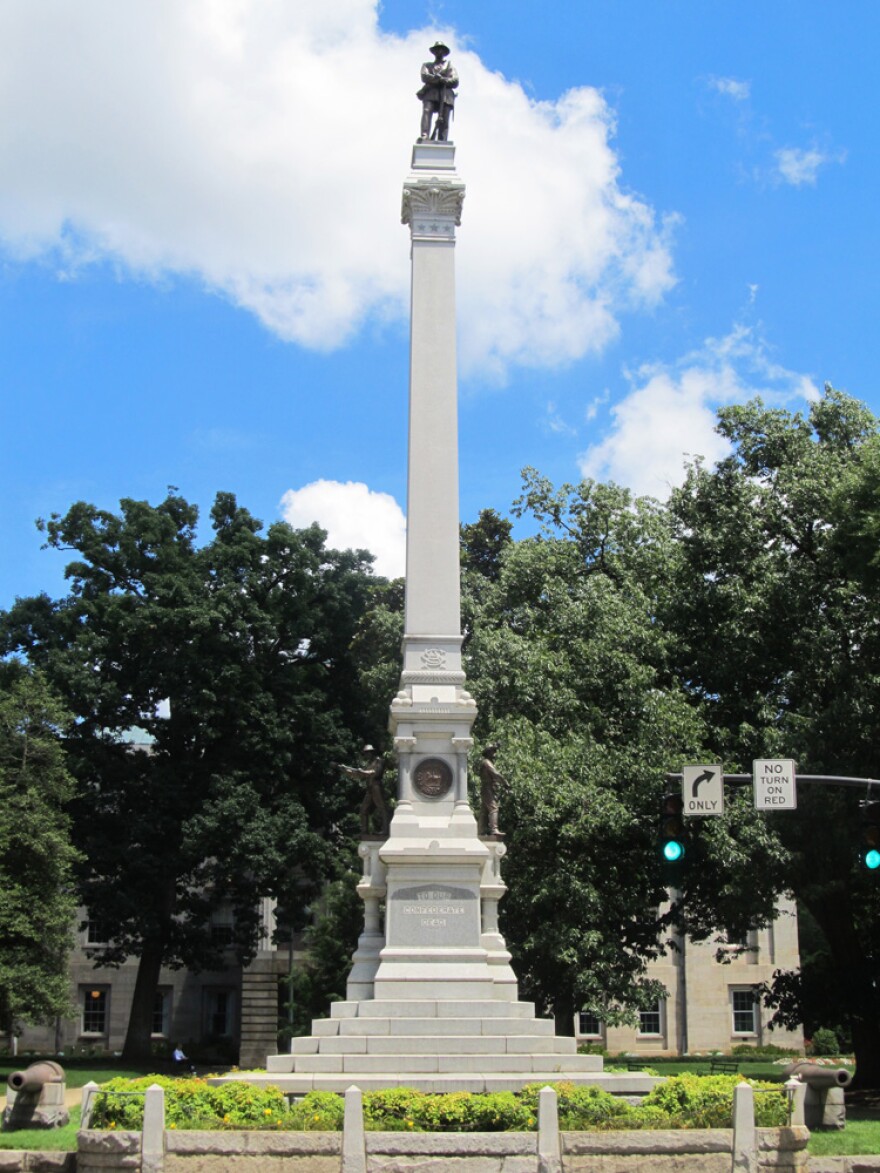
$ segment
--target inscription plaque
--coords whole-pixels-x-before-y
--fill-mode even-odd
[[[399,889],[392,894],[389,901],[389,944],[402,945],[446,946],[450,945],[467,946],[478,945],[480,936],[479,903],[475,892],[469,889],[455,886],[432,884],[424,884]]]
[[[446,796],[451,788],[453,781],[452,771],[448,764],[439,758],[429,758],[421,761],[416,767],[413,774],[413,781],[416,791],[424,797],[433,798],[441,798]]]

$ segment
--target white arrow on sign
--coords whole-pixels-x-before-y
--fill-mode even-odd
[[[723,773],[721,764],[703,765],[683,766],[682,782],[683,814],[687,817],[721,816],[723,812]]]
[[[796,763],[789,759],[762,759],[753,761],[754,804],[757,810],[792,810],[797,808],[796,777]]]

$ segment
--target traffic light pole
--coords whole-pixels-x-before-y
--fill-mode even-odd
[[[852,788],[865,788],[869,790],[873,786],[880,786],[880,780],[869,778],[858,778],[843,776],[797,774],[797,784],[821,784]],[[734,787],[752,785],[753,781],[753,773],[741,774],[723,773],[723,783]],[[682,779],[682,773],[667,773],[665,776],[667,784],[680,783]]]

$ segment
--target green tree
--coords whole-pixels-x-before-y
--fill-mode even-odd
[[[635,1008],[655,1002],[663,987],[646,977],[646,963],[666,947],[676,910],[663,910],[666,884],[655,850],[655,817],[665,772],[700,745],[701,722],[667,671],[666,637],[653,618],[674,549],[662,510],[649,500],[633,501],[625,490],[588,481],[556,490],[530,469],[517,510],[530,512],[543,527],[540,536],[516,542],[492,525],[499,540],[477,542],[478,558],[470,556],[476,527],[484,538],[488,524],[465,528],[465,616],[468,680],[480,708],[475,737],[500,742],[499,767],[509,780],[510,793],[502,798],[501,823],[509,849],[504,872],[510,890],[501,906],[502,924],[524,992],[557,1016],[558,1029],[571,1033],[574,1011],[585,1006],[611,1021],[632,1020]]]
[[[309,1033],[310,1023],[315,1019],[327,1016],[330,1003],[345,999],[347,978],[352,964],[352,959],[364,922],[364,906],[356,891],[356,876],[352,873],[328,884],[318,901],[313,919],[303,934],[302,945],[305,956],[295,967],[293,973],[293,993],[294,1033],[300,1035]]]
[[[40,676],[13,661],[0,668],[0,1030],[11,1036],[18,1022],[43,1022],[69,1009],[69,979],[67,963],[76,905],[71,871],[78,857],[71,844],[67,806],[73,795],[73,781],[66,768],[62,740],[70,724],[66,713]]]
[[[802,773],[876,778],[880,676],[880,598],[876,592],[878,494],[877,421],[862,404],[828,387],[806,415],[765,406],[760,400],[720,411],[718,430],[731,444],[731,455],[710,470],[698,462],[671,501],[679,549],[676,588],[662,619],[677,635],[679,676],[712,729],[712,743],[728,769],[749,769],[755,757],[793,757]],[[767,824],[787,854],[783,883],[809,911],[826,940],[844,1026],[851,1034],[857,1060],[857,1083],[880,1086],[880,994],[877,990],[880,908],[876,878],[858,865],[858,791],[806,785],[800,788],[797,812],[767,816]],[[733,862],[728,883],[740,885],[742,907],[748,906],[758,865]],[[788,1022],[798,1014],[788,997]]]
[[[328,763],[352,756],[361,737],[360,694],[348,647],[370,588],[366,553],[328,551],[318,527],[295,532],[284,523],[263,528],[230,494],[219,493],[211,512],[213,538],[201,547],[196,542],[197,510],[173,490],[159,505],[123,499],[118,515],[81,502],[44,525],[50,546],[79,553],[67,569],[71,593],[56,602],[45,596],[20,600],[0,620],[5,650],[19,650],[44,672],[77,718],[68,739],[71,764],[81,786],[74,810],[76,842],[84,854],[78,880],[83,904],[110,929],[113,944],[99,960],[113,965],[137,955],[139,965],[124,1054],[132,1058],[148,1054],[153,1004],[161,965],[214,968],[221,959],[211,934],[211,913],[223,904],[234,911],[234,944],[241,961],[251,958],[258,939],[258,896],[289,891],[288,874],[296,866],[303,903],[334,870],[338,830],[351,826],[357,788],[339,779]],[[132,744],[132,729],[145,730],[148,746]]]

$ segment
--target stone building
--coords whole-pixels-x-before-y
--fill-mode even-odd
[[[755,1000],[754,987],[771,980],[775,970],[800,968],[796,910],[793,901],[780,899],[777,918],[768,928],[749,933],[746,940],[725,942],[717,940],[696,943],[684,938],[678,941],[679,949],[649,965],[648,975],[663,982],[668,994],[651,1009],[641,1011],[639,1027],[608,1027],[592,1014],[582,1013],[576,1017],[575,1032],[581,1041],[599,1043],[612,1053],[625,1052],[644,1057],[716,1051],[729,1052],[734,1045],[769,1043],[799,1049],[803,1049],[803,1031],[769,1030],[767,1024],[772,1015]]]
[[[753,987],[771,979],[775,969],[798,969],[799,959],[796,912],[792,901],[780,900],[777,921],[740,942],[680,942],[681,950],[649,965],[649,975],[662,981],[669,993],[654,1008],[641,1012],[639,1027],[609,1027],[589,1013],[576,1015],[575,1032],[580,1041],[600,1044],[612,1053],[625,1052],[645,1057],[711,1051],[729,1052],[734,1045],[767,1042],[802,1049],[803,1031],[767,1030],[768,1012],[754,1000]],[[271,946],[272,903],[265,900],[263,911],[266,942],[251,965],[242,969],[230,951],[228,967],[215,971],[162,970],[154,1017],[154,1037],[159,1053],[177,1041],[221,1062],[237,1061],[244,1067],[263,1067],[267,1056],[277,1050],[279,980],[290,970],[289,945]],[[88,922],[78,938],[71,960],[71,994],[75,1015],[44,1027],[28,1027],[18,1042],[22,1050],[52,1052],[93,1047],[102,1053],[122,1050],[137,968],[136,958],[116,968],[96,968],[92,956],[107,944],[99,923]],[[213,923],[218,942],[232,934],[221,911]],[[294,964],[300,950],[294,941]]]
[[[277,1047],[279,978],[290,969],[290,948],[270,945],[273,901],[263,900],[264,944],[249,967],[240,966],[230,948],[226,966],[215,971],[162,970],[154,1007],[153,1036],[157,1055],[167,1054],[176,1042],[210,1062],[260,1066]],[[19,1049],[55,1053],[94,1049],[96,1053],[121,1052],[125,1037],[138,964],[134,957],[117,967],[97,967],[94,962],[109,942],[100,922],[88,920],[86,911],[80,909],[79,928],[70,960],[71,994],[74,1015],[40,1027],[27,1027],[19,1039]],[[212,918],[212,934],[220,947],[232,940],[232,925],[222,909]]]

